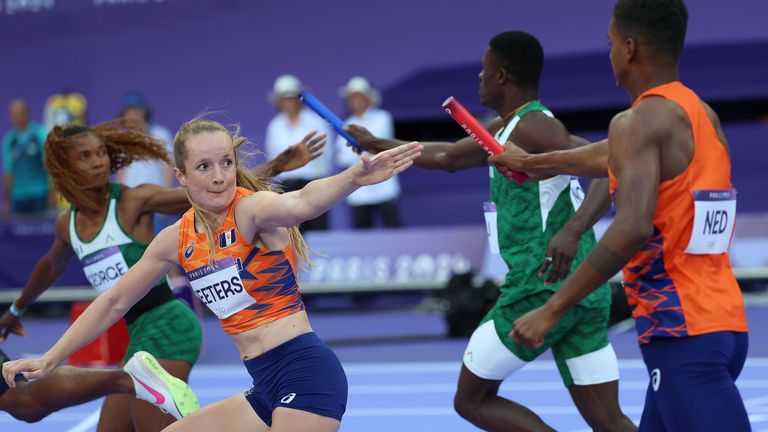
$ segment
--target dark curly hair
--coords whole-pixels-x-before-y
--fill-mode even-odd
[[[57,126],[53,128],[46,138],[44,162],[45,167],[52,179],[54,187],[66,200],[80,208],[99,208],[99,203],[93,202],[91,195],[86,194],[82,178],[71,168],[68,148],[86,134],[92,134],[104,142],[110,161],[110,171],[114,173],[135,161],[142,160],[160,160],[166,163],[170,163],[169,156],[163,144],[152,137],[146,129],[145,123],[137,120],[117,119],[93,127],[77,126]]]

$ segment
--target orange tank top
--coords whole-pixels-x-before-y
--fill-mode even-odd
[[[625,290],[635,319],[640,342],[648,343],[652,337],[683,337],[722,331],[744,332],[748,330],[741,291],[731,269],[727,249],[732,235],[735,216],[735,192],[732,188],[730,159],[697,95],[678,81],[647,89],[632,105],[638,104],[644,97],[657,96],[666,98],[680,106],[686,113],[690,122],[694,144],[694,153],[689,165],[680,175],[659,184],[657,206],[653,220],[654,234],[623,269]],[[610,188],[613,195],[619,185],[609,165]]]
[[[214,266],[209,265],[209,246],[205,233],[198,233],[195,228],[195,214],[192,208],[181,217],[178,259],[186,274],[195,293],[221,320],[224,331],[229,334],[237,334],[271,322],[302,310],[304,306],[299,290],[297,278],[297,260],[290,244],[282,250],[265,250],[253,245],[250,240],[243,238],[235,223],[234,210],[241,199],[252,194],[250,190],[238,187],[235,197],[221,226],[214,234]]]

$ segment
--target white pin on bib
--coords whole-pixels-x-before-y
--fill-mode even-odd
[[[708,254],[720,254],[727,251],[731,240],[735,224],[736,208],[736,189],[729,190],[701,190],[693,191],[694,199],[694,222],[690,240],[685,252],[689,254],[701,255]]]
[[[570,182],[570,197],[571,201],[574,211],[577,211],[581,206],[585,198],[585,194],[577,178],[573,177]]]
[[[186,273],[191,286],[203,303],[220,319],[225,319],[253,304],[257,301],[250,296],[244,287],[234,258],[231,256],[215,262],[213,267],[206,265]]]
[[[83,267],[86,277],[92,286],[100,292],[105,292],[115,284],[128,270],[128,266],[118,246],[113,246],[102,250],[87,256],[82,259]]]

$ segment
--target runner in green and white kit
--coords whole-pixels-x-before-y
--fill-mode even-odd
[[[498,248],[509,269],[496,304],[483,320],[481,326],[492,321],[499,338],[510,351],[523,361],[530,361],[551,347],[564,382],[569,387],[574,381],[565,360],[599,351],[610,346],[607,338],[607,324],[611,299],[609,286],[605,285],[583,300],[578,310],[541,349],[530,351],[520,346],[507,336],[511,330],[514,320],[526,312],[537,307],[559,288],[563,281],[546,284],[539,273],[541,257],[545,255],[547,245],[553,236],[563,228],[583,202],[584,194],[577,180],[566,175],[559,175],[536,182],[516,183],[508,179],[494,167],[490,167],[490,189],[491,201],[496,205],[498,238],[488,240],[498,242]],[[496,133],[495,138],[500,142],[507,142],[519,122],[529,113],[537,112],[554,119],[553,115],[539,100],[531,100],[521,107],[505,126]],[[578,266],[595,243],[594,233],[589,229],[578,239],[578,247],[572,264]],[[618,378],[615,371],[608,367],[603,378],[610,380]],[[466,361],[471,369],[473,363]],[[495,375],[487,370],[485,374]]]
[[[502,380],[551,347],[565,384],[585,421],[596,431],[630,431],[636,429],[618,406],[618,367],[615,354],[607,339],[607,326],[610,296],[607,285],[588,297],[563,320],[558,330],[549,333],[545,346],[534,351],[519,346],[508,335],[515,319],[547,301],[568,275],[572,261],[581,262],[595,243],[591,217],[611,205],[602,180],[594,181],[585,199],[578,182],[567,176],[532,178],[526,183],[518,184],[508,179],[496,167],[490,167],[491,205],[485,205],[491,248],[497,246],[509,269],[496,304],[473,333],[466,350],[454,403],[457,412],[476,426],[485,430],[552,431],[532,410],[497,395]],[[543,62],[543,51],[536,38],[524,32],[510,31],[494,36],[483,59],[479,91],[481,102],[499,114],[489,127],[501,144],[511,140],[531,153],[543,153],[575,147],[586,142],[569,134],[565,128],[538,99],[538,85]],[[424,143],[424,151],[414,164],[424,168],[451,171],[488,165],[486,153],[471,137],[453,143]],[[348,131],[367,151],[376,152],[401,145],[403,141],[378,139],[359,126],[349,126]]]

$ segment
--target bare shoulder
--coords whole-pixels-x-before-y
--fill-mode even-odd
[[[235,211],[235,216],[239,230],[250,230],[246,224],[245,226],[246,221],[253,221],[258,219],[259,214],[264,213],[264,210],[272,205],[282,194],[272,191],[258,191],[241,199],[237,204]]]
[[[181,222],[180,220],[160,231],[150,244],[145,254],[148,257],[155,259],[160,259],[176,263],[178,260],[178,252],[180,232],[180,226]]]
[[[497,117],[493,118],[489,124],[487,128],[490,133],[494,134],[504,126],[504,124],[501,117],[497,116]]]
[[[60,213],[56,218],[54,224],[54,231],[56,238],[68,244],[71,244],[69,229],[70,217],[70,211],[67,210]]]
[[[702,101],[701,102],[703,107],[708,117],[712,123],[716,130],[718,130],[721,128],[720,123],[719,117],[715,111],[706,102]]]
[[[281,195],[279,193],[272,191],[257,191],[252,194],[245,197],[240,200],[237,204],[236,212],[242,207],[249,209],[256,206],[260,206],[265,204],[279,197]]]
[[[165,190],[166,188],[158,185],[146,183],[147,184],[142,184],[135,187],[131,187],[123,185],[120,185],[121,189],[120,196],[127,200],[144,202],[156,194]]]
[[[529,135],[540,133],[555,133],[559,134],[567,131],[565,127],[561,121],[554,117],[550,117],[541,111],[532,111],[523,116],[515,128],[515,131]]]
[[[564,125],[557,119],[549,116],[540,111],[533,111],[522,117],[513,132],[512,138],[515,143],[525,150],[532,153],[544,153],[559,150],[564,150],[571,147],[570,135]]]
[[[628,141],[633,142],[660,143],[660,140],[668,139],[679,133],[690,133],[690,122],[686,113],[679,105],[667,99],[660,97],[646,97],[635,106],[616,115],[612,120],[609,127],[609,144],[621,144]]]

